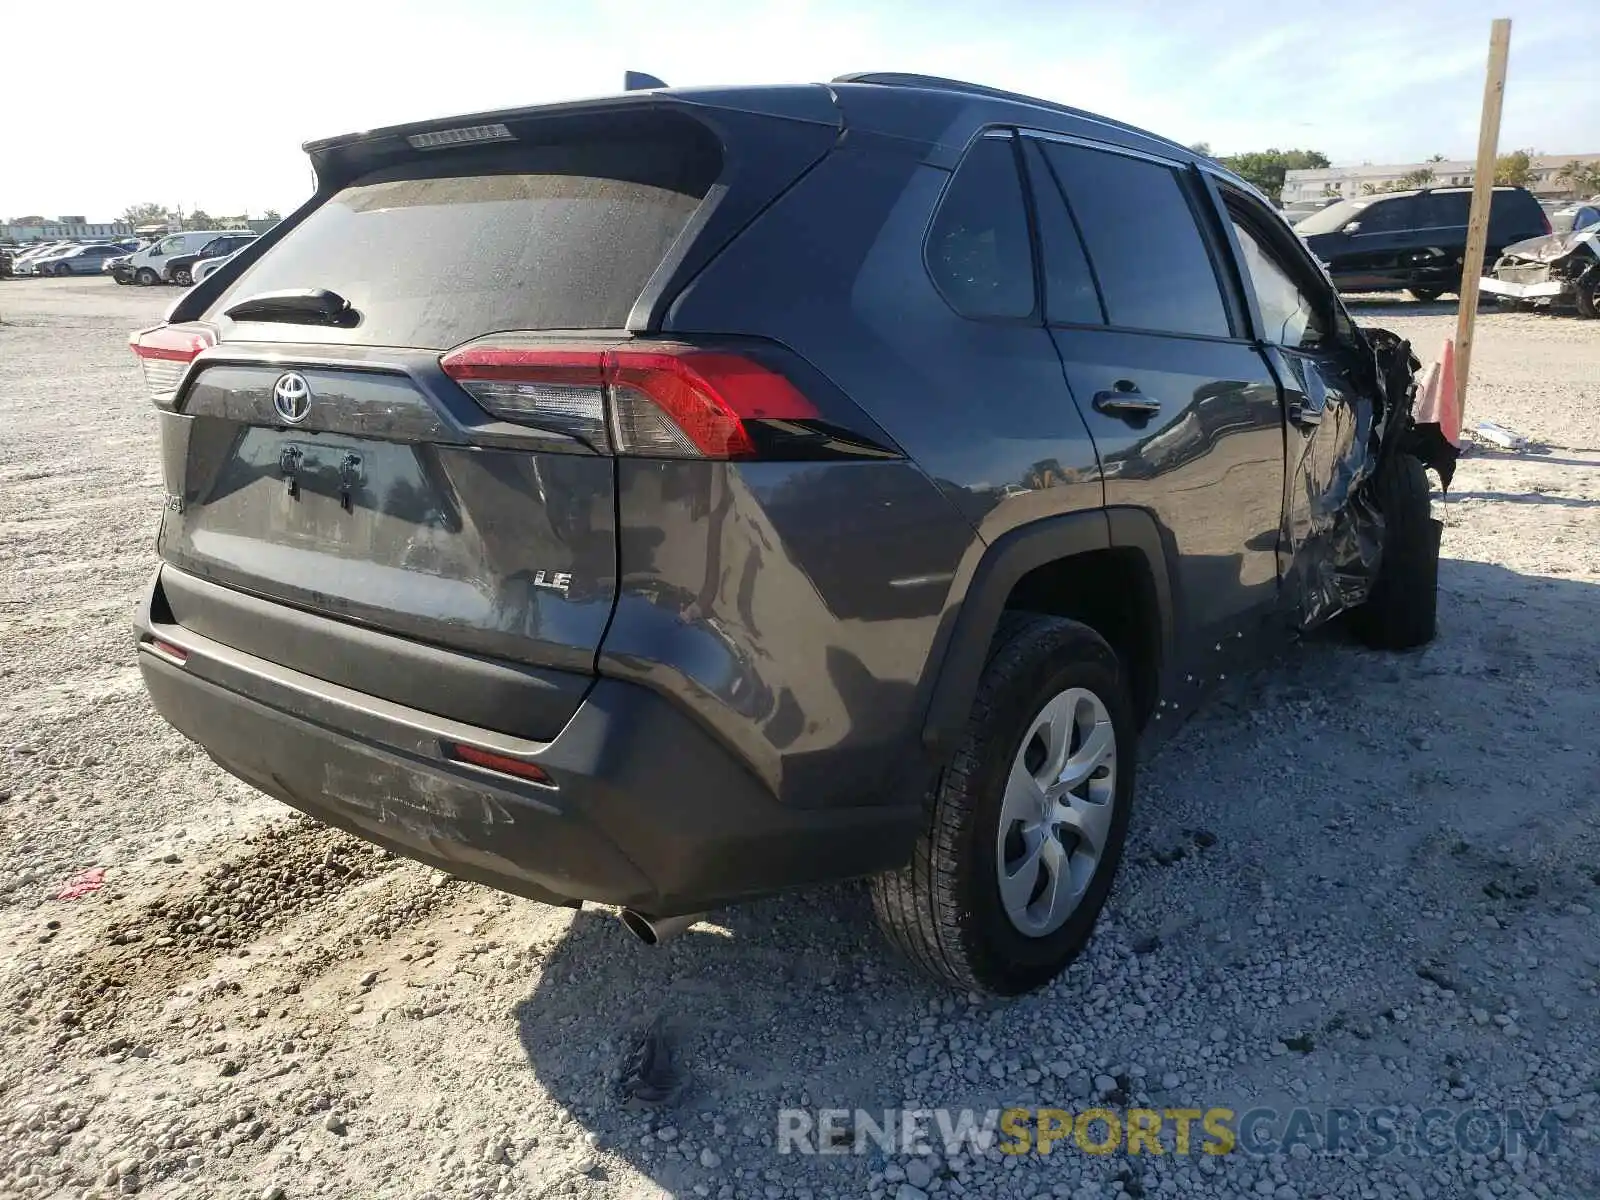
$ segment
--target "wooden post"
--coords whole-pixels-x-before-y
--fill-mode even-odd
[[[1473,334],[1490,219],[1501,115],[1510,43],[1511,21],[1503,18],[1492,21],[1485,89],[1480,121],[1480,133],[1461,285],[1458,290],[1459,304],[1455,348],[1458,411],[1464,415],[1469,376]]]

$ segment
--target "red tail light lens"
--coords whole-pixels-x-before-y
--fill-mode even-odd
[[[130,348],[140,361],[147,386],[157,404],[167,407],[171,405],[190,363],[203,351],[216,344],[216,334],[209,326],[197,324],[159,326],[129,335]]]
[[[444,355],[440,366],[491,412],[507,420],[553,428],[580,438],[598,450],[643,457],[731,459],[756,457],[757,447],[746,422],[816,419],[817,408],[781,373],[744,355],[671,345],[644,350],[529,346],[484,341]]]
[[[705,352],[662,353],[623,350],[610,353],[608,364],[618,445],[623,452],[655,456],[727,459],[755,457],[756,447],[745,422],[749,420],[806,420],[818,415],[811,403],[782,375],[741,355]]]

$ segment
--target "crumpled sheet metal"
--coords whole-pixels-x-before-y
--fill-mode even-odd
[[[1360,405],[1330,409],[1316,435],[1305,444],[1306,461],[1293,465],[1295,486],[1300,489],[1299,502],[1310,521],[1291,559],[1292,581],[1299,597],[1301,627],[1309,630],[1362,601],[1370,587],[1380,559],[1383,534],[1383,519],[1362,488],[1376,467],[1379,440],[1373,434],[1374,406]]]
[[[1310,629],[1365,600],[1383,556],[1384,523],[1367,486],[1380,463],[1395,453],[1411,453],[1437,472],[1447,489],[1453,476],[1457,452],[1435,424],[1417,424],[1412,417],[1420,365],[1407,341],[1387,330],[1371,329],[1365,333],[1373,354],[1374,392],[1370,403],[1341,408],[1339,417],[1347,426],[1321,429],[1308,444],[1307,454],[1334,452],[1325,461],[1296,466],[1295,482],[1305,490],[1302,499],[1311,517],[1309,532],[1294,550],[1290,576],[1299,596],[1301,628]]]

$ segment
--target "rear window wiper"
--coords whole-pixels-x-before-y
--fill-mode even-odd
[[[223,313],[234,320],[291,323],[351,327],[359,323],[360,315],[345,298],[327,289],[314,288],[310,289],[293,289],[261,293],[237,302]]]

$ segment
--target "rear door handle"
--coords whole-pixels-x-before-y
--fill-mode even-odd
[[[1128,419],[1147,418],[1160,410],[1161,404],[1159,400],[1146,396],[1135,387],[1125,390],[1121,389],[1097,392],[1093,398],[1093,407],[1099,412]]]

